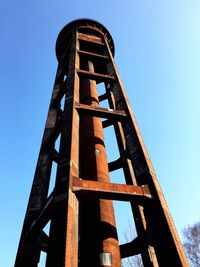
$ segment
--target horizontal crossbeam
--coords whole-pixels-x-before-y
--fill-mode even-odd
[[[116,160],[109,163],[108,164],[109,172],[115,171],[116,170],[122,168],[122,161],[121,157]]]
[[[58,152],[54,147],[51,152],[50,152],[52,160],[56,162],[57,164],[59,161],[60,157]]]
[[[107,92],[103,94],[98,97],[100,102],[106,100],[108,97]]]
[[[141,254],[144,249],[145,245],[144,238],[138,237],[137,237],[130,242],[120,245],[120,252],[122,260],[124,258],[125,258],[133,256],[140,254]]]
[[[110,119],[119,121],[123,121],[126,117],[126,113],[123,111],[109,109],[97,107],[94,106],[77,103],[76,102],[75,107],[81,115],[86,115],[98,117]]]
[[[108,56],[106,56],[98,54],[85,51],[81,50],[78,51],[78,52],[80,56],[85,57],[83,58],[87,58],[95,60],[95,62],[98,61],[106,61],[104,62],[108,61],[109,57],[108,59]]]
[[[75,177],[73,177],[73,192],[78,196],[92,197],[100,199],[109,199],[114,200],[129,201],[142,199],[146,198],[151,199],[152,197],[150,193],[149,189],[147,185],[140,186],[126,185],[110,183],[107,183],[95,181],[83,180],[79,178]]]
[[[104,120],[102,123],[103,127],[104,128],[108,127],[114,124],[114,121],[110,119],[106,119],[108,120]]]
[[[80,77],[87,79],[96,80],[94,81],[100,82],[104,82],[113,83],[115,80],[114,76],[112,76],[104,74],[97,73],[84,70],[76,69],[76,71]]]
[[[95,36],[87,35],[89,34],[78,33],[78,39],[81,40],[90,42],[95,43],[100,45],[104,45],[101,38]]]

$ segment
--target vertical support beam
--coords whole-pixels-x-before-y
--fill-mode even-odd
[[[78,176],[79,156],[78,150],[79,138],[78,131],[79,133],[79,117],[75,107],[75,102],[79,102],[79,78],[75,70],[76,67],[79,67],[78,45],[77,36],[77,32],[73,32],[71,39],[71,48],[69,56],[69,61],[67,77],[67,90],[66,94],[61,136],[58,167],[57,170],[55,191],[57,196],[55,198],[55,209],[52,215],[49,238],[49,245],[47,255],[46,267],[56,267],[54,266],[63,267],[65,266],[70,267],[74,267],[78,266],[78,202],[76,197],[71,190],[71,176]],[[65,196],[62,202],[62,195]]]
[[[161,189],[144,143],[137,123],[132,111],[124,89],[121,80],[114,62],[114,60],[107,41],[105,38],[108,55],[110,60],[108,64],[108,75],[115,75],[116,82],[112,88],[116,105],[116,109],[123,110],[125,111],[129,119],[126,123],[122,124],[126,143],[126,151],[127,151],[132,164],[136,180],[138,185],[146,184],[147,183],[154,198],[154,205],[149,205],[144,207],[144,216],[147,226],[147,230],[155,250],[155,255],[150,255],[157,258],[158,265],[163,266],[170,266],[172,263],[176,266],[189,266],[182,247],[178,234],[176,230],[163,194]],[[157,266],[156,262],[153,266]]]
[[[48,193],[50,176],[51,175],[52,161],[51,152],[54,147],[54,141],[44,146],[50,135],[55,129],[57,123],[59,119],[58,115],[59,111],[59,105],[54,107],[50,104],[48,113],[44,132],[40,151],[37,164],[30,195],[27,209],[24,222],[21,236],[18,250],[15,265],[15,267],[19,267],[28,266],[34,267],[38,265],[40,254],[40,247],[39,240],[36,236],[35,240],[29,240],[26,236],[28,230],[33,222],[37,217],[46,202]],[[57,95],[62,85],[64,77],[63,72],[64,72],[62,62],[61,62],[58,67],[52,95],[51,99],[51,103],[53,102]]]
[[[151,246],[150,245],[149,238],[147,232],[146,222],[144,216],[143,210],[143,206],[141,206],[133,202],[130,202],[134,220],[137,233],[141,238],[140,239],[143,243],[141,252],[141,256],[143,261],[144,266],[158,266],[157,260],[155,256],[155,252],[153,247]],[[123,168],[125,179],[127,184],[133,185],[137,185],[138,184],[136,180],[136,179],[130,159],[129,160],[126,156],[126,142],[122,126],[120,122],[115,122],[114,125],[113,124],[115,132],[118,146],[120,155],[123,160]],[[106,87],[106,91],[108,96],[108,101],[111,109],[116,109],[115,100],[112,92],[110,88]]]

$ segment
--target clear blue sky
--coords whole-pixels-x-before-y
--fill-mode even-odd
[[[87,17],[97,20],[106,26],[112,35],[115,43],[116,51],[115,59],[128,96],[140,127],[142,134],[160,182],[179,234],[187,224],[192,224],[200,219],[200,165],[199,161],[200,141],[200,107],[199,103],[200,95],[200,4],[199,0],[154,0],[150,1],[138,0],[126,0],[122,1],[106,0],[97,1],[85,0],[68,1],[64,0],[51,1],[43,0],[27,1],[1,0],[0,6],[1,54],[0,74],[1,88],[0,121],[1,128],[0,135],[0,145],[1,149],[0,158],[1,165],[0,194],[0,208],[1,212],[0,229],[0,249],[1,253],[0,262],[0,267],[12,267],[14,262],[38,154],[54,80],[57,63],[55,55],[55,42],[58,34],[62,27],[70,21],[78,18]],[[124,224],[124,214],[121,209],[118,213],[120,230]]]

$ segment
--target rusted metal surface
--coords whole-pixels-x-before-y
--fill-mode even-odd
[[[53,205],[55,205],[53,214],[51,216],[51,221],[49,239],[49,243],[47,255],[46,267],[61,266],[78,266],[78,201],[75,195],[71,192],[70,187],[71,179],[72,175],[78,175],[79,171],[78,169],[79,163],[79,137],[78,133],[79,129],[79,117],[75,107],[75,102],[79,100],[79,78],[75,71],[75,66],[79,66],[77,34],[75,31],[72,36],[72,41],[69,60],[67,78],[67,83],[65,101],[62,122],[62,129],[59,153],[59,160],[57,168],[55,190],[55,194],[58,198],[64,194],[65,196],[62,201],[58,201]]]
[[[102,38],[98,37],[93,35],[93,36],[87,34],[79,33],[78,34],[78,38],[79,40],[83,40],[88,42],[97,43],[101,45],[105,45],[104,44],[102,40]]]
[[[53,144],[49,145],[48,149],[44,149],[44,145],[49,137],[50,133],[56,128],[58,132],[60,131],[56,125],[58,121],[58,107],[52,107],[50,105],[45,128],[43,136],[42,143],[37,164],[34,178],[28,205],[26,213],[23,227],[15,263],[15,267],[30,266],[37,266],[40,254],[38,240],[36,239],[29,240],[26,236],[29,230],[35,219],[37,218],[46,202],[52,165],[52,161],[51,152]],[[51,102],[53,102],[61,88],[62,84],[62,78],[60,78],[60,70],[61,66],[58,66],[58,68],[54,86],[52,95]]]
[[[84,32],[88,37],[88,38],[93,37],[101,37],[99,38],[105,37],[105,38],[108,42],[113,55],[114,55],[114,43],[112,37],[109,32],[103,25],[96,21],[88,19],[79,19],[81,20],[77,20],[73,21],[65,26],[61,31],[57,39],[56,46],[56,55],[59,62],[61,58],[65,51],[66,47],[69,43],[71,39],[71,33],[76,30],[79,30],[79,34]]]
[[[74,21],[65,26],[58,36],[56,47],[56,53],[59,63],[37,165],[16,259],[15,267],[37,267],[41,251],[47,253],[46,267],[92,267],[103,266],[121,267],[121,258],[141,254],[144,267],[168,266],[185,267],[189,266],[157,178],[126,95],[114,62],[114,43],[110,34],[104,26],[93,20],[84,19]],[[112,200],[130,201],[138,236],[133,241],[119,246]],[[120,157],[108,164],[104,140],[103,128],[111,126],[113,124],[119,149]],[[111,184],[109,178],[109,172],[123,168],[126,184]],[[56,182],[53,191],[49,193],[49,182],[51,175],[53,161],[57,164]],[[101,82],[105,83],[105,93],[98,95],[96,84]],[[109,109],[101,108],[99,103],[104,100],[108,100]],[[50,221],[50,229],[49,234],[44,233],[44,228]],[[60,135],[60,147],[58,152],[55,145]],[[61,100],[65,99],[64,110],[61,110]]]
[[[90,116],[89,115],[96,117],[105,118],[109,119],[110,118],[116,120],[123,121],[126,117],[126,113],[123,111],[116,110],[110,109],[102,108],[95,106],[82,104],[76,103],[75,107],[76,107],[80,114],[86,115]]]
[[[90,199],[81,199],[80,204],[80,225],[81,229],[80,236],[80,266],[99,266],[100,253],[110,253],[112,264],[112,266],[121,266],[121,262],[114,215],[114,211],[112,203],[110,200],[99,199],[91,201]],[[100,118],[83,115],[81,116],[80,133],[80,175],[83,179],[95,181],[109,184],[109,174],[105,147],[102,123]],[[99,109],[98,92],[97,94],[96,81],[85,79],[81,81],[81,86],[80,90],[81,94],[81,103],[93,109]],[[90,72],[94,72],[94,67],[92,61],[86,62],[83,67]],[[107,266],[102,263],[102,266]]]
[[[75,192],[77,196],[86,197],[91,197],[99,199],[109,199],[114,200],[129,201],[133,200],[138,201],[145,201],[145,197],[151,199],[152,197],[149,190],[147,185],[139,186],[126,185],[109,183],[108,182],[90,181],[74,177],[73,180],[73,192]]]
[[[83,57],[86,58],[90,57],[89,58],[96,61],[102,61],[100,60],[106,61],[104,60],[108,61],[108,56],[101,55],[94,53],[88,52],[81,50],[79,50],[79,54]]]
[[[130,202],[136,229],[138,234],[139,240],[143,241],[143,244],[133,249],[133,245],[135,242],[128,243],[120,246],[121,255],[124,257],[128,254],[129,255],[134,255],[134,251],[140,251],[144,267],[145,266],[158,266],[156,257],[152,257],[152,248],[149,243],[149,237],[146,233],[146,222],[144,216],[144,212],[143,214],[144,207],[135,203]],[[126,146],[126,142],[121,123],[118,122],[113,124],[121,157],[119,159],[123,158],[124,159],[124,155],[127,155]],[[137,185],[137,183],[132,165],[130,159],[126,156],[123,161],[123,169],[125,177],[126,183],[132,185]],[[115,100],[113,94],[109,88],[106,90],[110,107],[116,108]],[[146,235],[146,239],[140,237]]]
[[[144,212],[142,212],[141,219],[144,220],[146,225],[148,225],[147,229],[149,238],[148,242],[150,246],[149,252],[152,252],[151,259],[153,266],[169,266],[173,264],[176,266],[189,266],[187,259],[185,255],[177,232],[172,219],[154,170],[140,132],[139,128],[128,100],[115,64],[109,45],[105,39],[105,41],[110,60],[108,64],[108,75],[115,75],[116,81],[112,86],[112,90],[116,109],[125,110],[129,119],[122,125],[122,130],[126,148],[134,174],[132,177],[138,185],[147,184],[154,199],[154,205],[149,205],[144,208]]]
[[[82,77],[86,79],[89,79],[94,80],[98,82],[114,82],[114,77],[110,75],[106,75],[102,74],[89,71],[85,70],[81,70],[77,69],[77,73]]]

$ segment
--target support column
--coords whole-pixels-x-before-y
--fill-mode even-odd
[[[97,200],[89,198],[80,201],[80,224],[81,228],[80,235],[80,266],[82,267],[86,266],[90,267],[97,266],[111,266],[116,267],[121,266],[121,262],[119,249],[113,205],[111,200]],[[106,152],[105,147],[103,130],[101,118],[89,116],[81,116],[80,131],[80,177],[87,180],[92,180],[102,182],[109,182],[109,175]],[[86,79],[82,79],[80,89],[81,103],[94,106],[99,107],[98,95],[96,85],[96,81]],[[86,61],[84,65],[84,69],[94,73],[94,64],[90,61]]]

